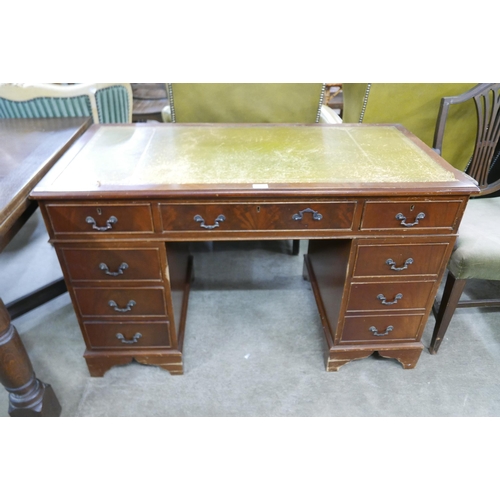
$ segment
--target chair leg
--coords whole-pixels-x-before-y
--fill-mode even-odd
[[[293,240],[293,244],[292,255],[299,255],[300,247],[300,240]]]
[[[447,278],[441,302],[436,315],[436,322],[429,350],[430,354],[436,354],[440,346],[456,308],[466,284],[466,279],[456,279],[449,271]]]

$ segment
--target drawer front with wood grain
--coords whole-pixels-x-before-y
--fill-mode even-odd
[[[463,202],[459,200],[442,201],[397,201],[393,202],[387,201],[367,201],[364,207],[361,225],[361,230],[386,229],[406,231],[411,230],[416,232],[428,230],[431,228],[438,228],[450,233],[455,230],[458,218]]]
[[[98,249],[61,247],[60,251],[68,273],[72,282],[87,281],[102,281],[107,282],[116,280],[121,281],[162,281],[160,253],[159,248],[148,248],[128,249],[118,248]]]
[[[444,242],[440,243],[378,244],[362,244],[358,246],[354,272],[354,277],[423,275],[436,278],[443,268],[443,260],[449,247],[449,243]]]
[[[212,204],[160,204],[160,209],[163,232],[176,231],[231,231],[254,230],[264,231],[269,230],[352,230],[356,201],[326,203],[312,202],[305,202],[300,204],[278,203]]]
[[[367,283],[353,282],[350,287],[347,309],[348,313],[359,311],[382,311],[387,312],[395,310],[414,309],[420,309],[424,310],[427,306],[435,281],[399,282],[386,282]]]
[[[82,204],[78,205],[68,204],[47,204],[46,208],[54,234],[90,233],[100,235],[123,233],[152,233],[154,229],[151,207],[149,204]]]
[[[425,319],[424,315],[415,315],[380,315],[358,316],[346,316],[344,324],[340,344],[353,342],[356,343],[382,343],[396,341],[417,341],[422,328],[422,323]]]
[[[139,349],[143,347],[156,347],[167,348],[171,346],[170,335],[170,328],[168,320],[160,322],[126,322],[121,323],[117,322],[88,322],[84,324],[85,331],[91,348]]]
[[[73,289],[77,302],[79,311],[82,317],[97,316],[105,316],[116,317],[123,319],[128,317],[145,316],[166,316],[165,294],[163,288],[127,288],[75,288]]]

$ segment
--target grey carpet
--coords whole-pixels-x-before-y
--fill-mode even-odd
[[[324,364],[325,342],[310,284],[302,278],[303,257],[290,255],[291,241],[199,244],[194,248],[196,277],[190,297],[184,349],[185,375],[173,376],[159,368],[132,364],[111,369],[101,378],[90,378],[82,355],[85,347],[67,294],[14,321],[30,355],[38,377],[53,386],[63,407],[62,416],[317,416],[500,416],[500,309],[464,309],[457,311],[439,354],[432,356],[424,349],[415,370],[404,370],[397,361],[373,357],[348,363],[336,373],[326,373]],[[40,220],[36,217],[0,257],[2,280],[0,294],[3,298],[33,286],[33,276],[43,269],[44,278],[60,273]],[[7,416],[8,398],[4,390],[0,395],[0,416]],[[428,347],[434,322],[431,316],[422,341]],[[486,291],[500,295],[499,283],[489,283]],[[28,265],[23,272],[29,279],[23,285],[16,270]],[[483,293],[486,287],[479,284],[474,292]],[[40,265],[42,257],[50,264]]]

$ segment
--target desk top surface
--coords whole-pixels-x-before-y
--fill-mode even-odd
[[[27,199],[31,190],[64,152],[85,130],[91,123],[89,118],[53,118],[49,119],[0,119],[0,227],[5,230],[4,225],[11,222],[13,212],[20,203]]]
[[[393,190],[401,185],[431,189],[431,185],[443,188],[474,191],[473,183],[465,176],[451,167],[428,147],[400,126],[390,125],[214,125],[135,124],[130,125],[94,126],[36,188],[33,192],[34,197],[46,198],[49,193],[71,195],[112,193],[128,196],[139,191],[155,194],[194,191],[198,192],[288,190],[351,190],[371,186],[377,189]]]

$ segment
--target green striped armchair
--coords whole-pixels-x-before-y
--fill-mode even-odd
[[[64,85],[45,83],[5,83],[0,85],[0,118],[36,118],[59,117],[92,117],[94,123],[130,123],[132,119],[132,91],[130,83],[84,83]]]

